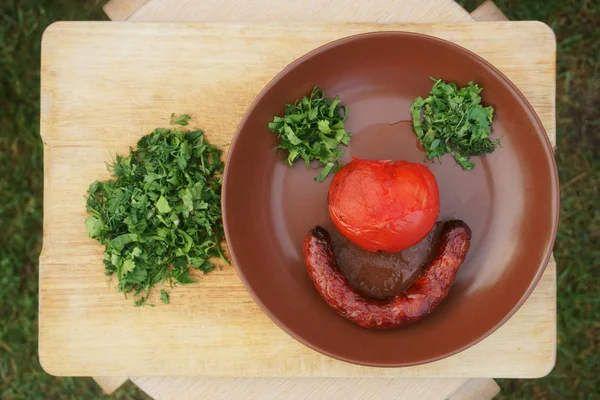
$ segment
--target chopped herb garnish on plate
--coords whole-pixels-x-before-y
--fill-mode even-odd
[[[446,153],[450,153],[464,170],[472,170],[474,164],[469,157],[491,153],[499,143],[499,139],[490,139],[491,127],[494,109],[490,107],[484,107],[481,103],[481,88],[472,82],[465,87],[459,88],[453,83],[447,83],[440,79],[430,78],[435,82],[427,98],[417,97],[410,108],[413,121],[413,126],[418,138],[423,146],[429,159],[439,158]]]
[[[275,148],[287,151],[287,161],[290,167],[298,160],[303,160],[306,167],[310,166],[311,161],[317,160],[322,170],[315,180],[322,183],[330,173],[341,165],[339,160],[344,154],[344,150],[339,145],[348,145],[351,134],[345,130],[345,120],[347,116],[347,108],[340,105],[341,101],[339,97],[331,98],[325,98],[323,90],[314,86],[310,97],[304,97],[293,104],[287,104],[284,115],[282,116],[275,115],[272,122],[268,123],[268,128],[278,136],[280,140],[279,145]]]

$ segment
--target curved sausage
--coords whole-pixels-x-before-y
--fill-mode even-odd
[[[463,221],[453,220],[445,223],[442,229],[441,240],[437,254],[427,266],[424,272],[404,293],[386,300],[378,300],[365,297],[352,288],[339,269],[327,231],[319,226],[310,230],[303,243],[303,250],[309,274],[318,292],[323,298],[337,313],[362,327],[376,329],[388,329],[410,324],[420,320],[431,313],[449,293],[457,271],[464,260],[470,246],[471,230]]]

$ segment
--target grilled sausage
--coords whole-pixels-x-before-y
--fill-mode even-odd
[[[463,221],[453,220],[445,223],[442,229],[441,240],[437,254],[427,266],[424,272],[404,293],[386,300],[378,300],[365,297],[352,288],[339,269],[330,240],[329,235],[325,229],[318,227],[310,230],[303,243],[303,250],[309,274],[318,292],[329,305],[340,315],[362,327],[374,329],[390,329],[410,324],[420,320],[430,314],[448,294],[453,283],[457,271],[464,260],[470,246],[471,230]]]

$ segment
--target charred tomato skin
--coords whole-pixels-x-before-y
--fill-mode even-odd
[[[440,210],[439,191],[434,175],[424,165],[403,161],[369,160],[354,158],[333,177],[328,196],[328,206],[330,215],[337,229],[352,242],[369,251],[399,252],[412,246],[424,239],[434,226]]]

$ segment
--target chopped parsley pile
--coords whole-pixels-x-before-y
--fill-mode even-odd
[[[228,264],[220,247],[224,234],[221,211],[221,188],[224,163],[220,160],[221,150],[206,141],[202,130],[183,132],[178,129],[158,128],[138,141],[136,149],[131,148],[128,157],[116,155],[116,161],[109,167],[114,179],[102,182],[95,181],[89,187],[87,201],[87,211],[90,216],[85,222],[88,234],[105,246],[104,261],[107,276],[115,274],[118,280],[118,290],[127,294],[133,292],[136,307],[145,304],[152,287],[160,282],[186,284],[193,282],[188,265],[207,273],[216,268],[210,258],[218,257]],[[182,125],[187,125],[188,116],[181,116],[171,121]],[[169,303],[169,295],[162,289],[160,298],[163,303]]]
[[[348,145],[351,134],[345,130],[344,124],[347,114],[347,108],[340,106],[341,101],[339,97],[331,99],[325,98],[323,90],[315,86],[309,98],[305,97],[293,104],[287,104],[283,117],[275,115],[272,122],[267,127],[279,137],[281,143],[275,148],[287,151],[287,161],[290,167],[298,160],[302,159],[308,168],[312,160],[317,160],[322,170],[315,180],[322,183],[330,173],[340,166],[339,159],[344,155],[344,151],[339,145]]]
[[[427,98],[417,97],[410,108],[413,121],[413,126],[418,138],[423,146],[429,159],[439,158],[446,153],[450,153],[464,170],[470,170],[474,167],[474,163],[470,161],[470,157],[491,153],[499,143],[499,140],[490,139],[492,118],[494,111],[492,107],[482,107],[481,102],[481,88],[472,82],[469,82],[468,86],[459,89],[454,83],[447,83],[440,79],[430,78],[435,82]]]

